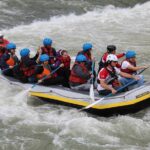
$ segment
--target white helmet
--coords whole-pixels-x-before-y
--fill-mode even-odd
[[[0,35],[0,37],[3,37],[4,36],[1,32]]]
[[[118,60],[117,56],[113,54],[109,54],[107,57],[106,62],[110,61],[114,61],[118,62]]]

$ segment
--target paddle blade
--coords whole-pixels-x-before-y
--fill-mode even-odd
[[[0,74],[2,74],[2,70],[0,68]]]
[[[102,101],[104,98],[100,98],[102,99],[98,100],[91,104],[85,107],[84,109],[86,109],[90,108],[95,105]]]
[[[80,109],[79,111],[80,111],[91,108],[93,106],[101,102],[105,97],[104,97],[100,99],[87,106]]]
[[[93,83],[90,88],[90,98],[93,103],[95,101],[94,94],[94,90]]]

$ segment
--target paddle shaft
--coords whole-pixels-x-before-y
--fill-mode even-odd
[[[8,68],[1,70],[1,73],[10,69],[14,69],[12,68]],[[20,65],[18,64],[17,64],[12,67],[14,67]]]
[[[94,82],[94,71],[95,65],[95,61],[92,61],[92,85]]]
[[[90,89],[90,93],[88,94],[90,94],[90,98],[93,103],[94,99],[94,84],[93,86],[94,82],[94,71],[95,63],[96,62],[92,61],[92,76],[91,80],[92,80]]]
[[[17,64],[13,66],[13,68],[8,68],[1,70],[0,68],[0,73],[1,73],[10,69],[12,69],[16,66],[20,65],[18,64]],[[39,65],[35,65],[38,66],[42,66],[40,63]]]

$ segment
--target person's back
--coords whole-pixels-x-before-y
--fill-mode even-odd
[[[49,61],[50,64],[54,64],[55,62],[56,56],[56,52],[55,48],[52,47],[52,40],[49,38],[45,38],[43,41],[43,46],[41,47],[42,53],[43,54],[47,54],[51,59]]]
[[[55,64],[56,65],[52,66],[56,68],[60,66],[62,67],[57,71],[58,75],[63,77],[65,81],[64,81],[66,85],[66,87],[70,87],[69,84],[70,69],[71,59],[67,51],[65,50],[58,50],[60,51],[56,53],[58,53],[57,56]]]
[[[36,67],[36,77],[38,81],[38,83],[42,83],[41,84],[49,86],[50,85],[60,85],[60,84],[64,85],[64,81],[63,77],[58,76],[56,72],[53,72],[52,74],[51,66],[50,68],[49,61],[50,57],[46,54],[43,54],[41,55],[39,60],[41,65]]]
[[[116,55],[118,59],[123,57],[125,54],[125,53],[116,54],[116,46],[114,45],[108,45],[107,48],[107,52],[104,53],[98,64],[99,65],[98,69],[98,73],[103,67],[105,67],[106,62],[107,58],[108,55],[111,54],[115,54]],[[117,67],[118,68],[122,67],[121,66],[118,62]]]
[[[77,56],[80,55],[84,55],[86,57],[87,61],[86,62],[89,69],[92,70],[92,54],[91,53],[93,45],[90,43],[84,43],[82,47],[82,50],[78,52]]]
[[[19,60],[15,53],[16,47],[17,46],[13,43],[8,43],[6,47],[7,53],[4,53],[1,58],[0,63],[1,69],[2,67],[3,73],[4,75],[13,76],[14,76],[15,71],[15,67],[19,64]]]
[[[90,84],[89,80],[91,76],[90,72],[87,67],[86,64],[86,60],[87,60],[85,56],[83,55],[79,55],[76,57],[76,61],[72,68],[70,78],[69,77],[70,86],[72,89],[79,90],[89,90],[90,86]]]
[[[31,82],[31,83],[35,82],[35,76],[34,78],[35,72],[35,67],[36,63],[35,60],[29,57],[30,51],[28,48],[25,48],[20,51],[21,58],[19,66],[20,72],[22,73],[22,77],[20,77],[20,80],[23,82]]]

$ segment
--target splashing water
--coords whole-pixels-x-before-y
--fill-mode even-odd
[[[14,99],[14,100],[17,105],[21,104],[22,105],[26,106],[27,104],[27,102],[29,94],[30,89],[26,89],[28,90],[24,90],[20,92],[12,98]]]
[[[92,149],[97,150],[101,149],[124,150],[148,150],[150,146],[149,138],[150,134],[150,113],[149,109],[145,110],[134,115],[121,116],[109,118],[105,118],[93,116],[86,113],[80,113],[75,109],[43,103],[40,103],[38,106],[33,103],[28,104],[27,101],[33,100],[38,103],[40,100],[27,96],[29,91],[25,90],[22,91],[16,87],[11,85],[6,81],[0,79],[0,130],[0,149],[4,150],[29,149],[48,149],[63,149],[67,150],[74,149]],[[149,63],[150,45],[149,43],[150,39],[150,22],[149,18],[150,14],[150,2],[146,3],[137,5],[132,8],[118,8],[113,6],[99,7],[89,11],[85,7],[86,13],[77,15],[73,13],[66,15],[58,15],[42,21],[38,19],[31,24],[27,23],[23,25],[15,26],[12,28],[2,30],[6,37],[17,44],[17,54],[19,57],[19,52],[22,47],[29,47],[31,50],[31,55],[34,55],[38,46],[42,44],[42,39],[47,36],[52,38],[54,42],[53,44],[56,49],[62,48],[68,50],[71,56],[75,56],[77,52],[81,49],[83,43],[89,41],[93,43],[94,47],[93,52],[98,61],[105,50],[108,44],[116,44],[118,52],[126,51],[128,49],[135,49],[138,53],[137,58],[139,64],[145,64]],[[147,79],[150,79],[150,71],[148,70],[144,73]],[[26,7],[25,1],[23,5]],[[90,5],[88,2],[86,6]],[[0,2],[4,5],[4,2]]]

